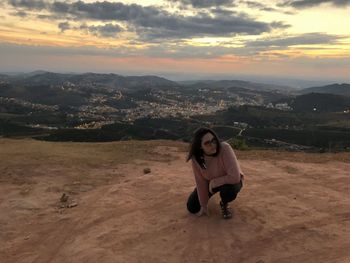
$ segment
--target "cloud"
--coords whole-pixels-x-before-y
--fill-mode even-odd
[[[218,11],[210,15],[201,12],[191,16],[184,16],[180,14],[173,14],[154,6],[142,6],[135,4],[128,5],[118,2],[98,2],[86,3],[81,1],[71,2],[51,2],[35,1],[29,5],[29,1],[10,0],[9,3],[16,7],[20,7],[30,9],[41,9],[45,5],[46,11],[50,12],[53,19],[59,17],[62,19],[86,20],[92,20],[105,22],[110,21],[118,21],[127,24],[128,29],[139,33],[140,39],[151,41],[157,39],[172,39],[179,38],[181,39],[202,36],[230,36],[239,34],[250,35],[258,35],[265,32],[269,32],[274,28],[285,28],[285,25],[274,23],[271,24],[257,21],[244,14],[237,14],[233,12],[225,11]],[[110,35],[119,30],[109,24],[103,28],[92,29],[93,31],[100,32],[102,36]],[[205,1],[202,3],[219,3],[220,1]],[[47,14],[44,18],[51,18]],[[224,0],[225,3],[232,2]],[[197,3],[195,0],[190,3]]]
[[[41,10],[47,8],[47,4],[48,5],[46,2],[39,0],[8,0],[8,3],[13,6],[16,7],[24,8],[32,10]]]
[[[257,1],[243,1],[240,3],[246,4],[249,8],[256,9],[261,10],[259,11],[272,12],[277,12],[286,14],[291,15],[295,14],[295,12],[291,12],[290,10],[285,10],[284,8],[280,8],[283,6],[280,4],[277,5],[279,8],[272,7]]]
[[[139,47],[142,42],[137,42],[129,43],[129,45],[113,46],[106,48],[99,48],[91,46],[71,47],[34,46],[0,43],[0,54],[14,54],[19,57],[28,55],[37,56],[75,57],[75,56],[119,58],[132,57],[168,58],[173,59],[213,59],[226,56],[264,58],[265,56],[264,52],[268,51],[267,57],[273,55],[280,57],[282,56],[289,57],[290,55],[279,51],[290,51],[294,48],[300,45],[305,45],[305,49],[313,48],[314,45],[325,44],[335,44],[346,37],[319,33],[312,33],[286,37],[267,39],[263,39],[256,41],[246,41],[238,40],[235,42],[222,42],[216,45],[199,46],[188,44],[185,42],[178,42],[174,43],[168,42],[163,42],[146,45],[141,50]],[[91,34],[105,34],[109,37],[115,36],[122,28],[114,24],[108,25],[108,27],[86,25],[82,24],[81,28],[88,31]],[[72,27],[68,22],[64,22],[60,27],[72,29]],[[324,46],[318,47],[314,46],[316,50],[325,48]]]
[[[274,28],[285,29],[290,27],[292,26],[283,22],[278,21],[274,21],[269,24]]]
[[[85,24],[81,25],[80,28],[81,29],[87,30],[88,32],[98,36],[109,37],[115,37],[117,34],[118,33],[123,31],[123,28],[116,24],[109,24],[111,23],[100,26],[89,26]]]
[[[85,23],[81,25],[78,27],[73,27],[68,23],[70,22],[62,22],[58,24],[59,30],[60,28],[62,33],[63,32],[69,29],[78,30],[83,30],[89,33],[97,36],[110,37],[114,37],[120,32],[124,31],[124,29],[118,25],[109,23],[108,24],[95,26],[96,25],[88,25]]]
[[[33,56],[50,56],[63,57],[86,56],[92,56],[123,57],[134,56],[137,54],[135,49],[129,47],[121,46],[117,48],[98,48],[94,46],[67,47],[37,45],[33,46],[16,44],[8,43],[0,43],[0,55],[12,54],[18,56],[24,56],[28,55]]]
[[[216,47],[210,46],[196,46],[188,45],[183,43],[177,44],[163,43],[151,45],[142,49],[127,46],[123,46],[104,48],[98,48],[93,46],[71,47],[37,46],[32,46],[16,44],[4,43],[0,43],[0,54],[12,54],[18,56],[44,56],[67,57],[81,56],[118,58],[133,57],[139,57],[164,58],[179,59],[196,58],[203,59],[216,58],[221,56],[237,54],[236,48],[221,46]],[[92,30],[90,26],[87,30]]]
[[[28,15],[26,12],[22,11],[19,11],[11,13],[11,15],[20,17],[24,18],[22,17],[27,17]]]
[[[331,4],[337,7],[343,7],[349,5],[350,5],[350,0],[299,0],[295,1],[289,0],[287,1],[285,1],[279,4],[279,6],[291,6],[297,9],[301,9],[311,7],[318,6],[318,5],[326,3]]]
[[[201,15],[203,16],[183,17],[170,17],[166,18],[152,19],[152,27],[143,23],[138,28],[138,32],[141,38],[145,40],[160,39],[174,39],[178,38],[182,39],[187,38],[205,36],[230,36],[239,34],[258,35],[262,33],[271,31],[272,27],[270,24],[256,21],[238,16],[218,16],[212,17]],[[158,24],[158,27],[154,26]]]
[[[203,59],[207,59],[216,58],[230,54],[235,54],[235,48],[222,46],[197,46],[189,45],[184,43],[180,44],[175,44],[177,45],[165,43],[149,47],[143,51],[144,55],[151,57],[181,59],[196,58]]]
[[[277,9],[270,7],[267,6],[259,2],[250,1],[246,1],[244,2],[249,8],[253,8],[258,9],[262,11],[277,11]]]
[[[62,33],[63,32],[69,29],[70,29],[70,24],[67,22],[63,22],[58,24],[59,30],[60,28]]]
[[[321,33],[307,33],[302,35],[279,38],[266,39],[253,41],[247,43],[247,47],[276,47],[283,48],[292,46],[301,45],[307,45],[328,44],[332,44],[337,43],[339,39],[347,38],[344,36],[340,36]]]
[[[209,11],[214,15],[218,15],[229,16],[235,15],[238,13],[229,9],[225,9],[218,7],[217,8],[213,8]]]
[[[232,6],[234,5],[233,0],[168,0],[172,2],[177,2],[182,4],[185,5],[192,5],[193,7],[204,8],[216,6],[218,7],[221,6]]]

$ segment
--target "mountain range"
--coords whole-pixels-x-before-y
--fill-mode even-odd
[[[19,99],[37,104],[67,106],[79,106],[87,104],[90,99],[101,94],[106,97],[104,105],[120,108],[128,108],[136,106],[133,100],[155,102],[161,99],[152,93],[163,91],[169,92],[167,99],[173,101],[172,94],[179,94],[177,101],[182,96],[195,102],[205,102],[210,99],[219,101],[223,99],[229,101],[237,100],[244,104],[262,105],[270,102],[277,103],[287,103],[294,109],[298,111],[308,111],[316,108],[328,111],[344,110],[349,107],[348,96],[350,97],[350,84],[335,84],[298,90],[289,86],[275,85],[238,80],[205,80],[176,82],[156,76],[123,76],[115,74],[101,74],[93,73],[75,74],[71,73],[65,74],[42,71],[36,71],[31,73],[16,75],[0,75],[0,97]],[[109,98],[115,96],[116,92],[123,92],[124,96],[117,101]]]
[[[47,72],[42,72],[40,71],[36,73],[17,75],[16,76],[0,75],[0,80],[6,81],[12,84],[21,85],[61,85],[66,83],[70,83],[74,85],[89,85],[93,84],[109,88],[122,89],[134,88],[161,87],[175,87],[179,85],[177,83],[160,77],[154,76],[123,76],[115,74],[99,74],[95,73],[75,74],[66,74]]]
[[[300,91],[301,94],[314,93],[324,93],[333,94],[337,95],[346,96],[350,97],[350,84],[342,83],[344,84],[335,84],[318,87],[312,87],[304,89]]]
[[[292,107],[294,111],[306,111],[311,112],[309,111],[328,112],[337,112],[346,110],[350,109],[350,97],[340,95],[325,93],[319,93],[314,92],[296,96],[295,98],[291,98],[283,101]]]

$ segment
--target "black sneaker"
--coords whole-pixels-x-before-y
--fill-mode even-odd
[[[228,208],[228,203],[224,204],[221,200],[220,203],[221,208],[222,216],[224,219],[228,219],[232,218],[232,214],[229,207]]]

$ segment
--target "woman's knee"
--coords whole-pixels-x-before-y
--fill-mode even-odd
[[[200,205],[196,205],[188,203],[187,204],[187,209],[190,213],[194,214],[199,212],[200,210]]]
[[[237,184],[230,184],[224,185],[220,191],[220,195],[223,201],[227,203],[228,202],[230,202],[236,199],[238,193],[241,189],[242,188],[242,184],[241,182]]]
[[[196,189],[190,194],[190,195],[187,202],[187,208],[190,213],[196,213],[200,211],[200,205],[197,192]]]

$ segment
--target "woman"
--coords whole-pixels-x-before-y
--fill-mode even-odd
[[[223,218],[228,219],[232,217],[232,214],[229,208],[228,203],[234,200],[241,189],[243,185],[242,180],[244,176],[241,170],[234,152],[230,145],[225,142],[220,142],[214,131],[208,128],[200,128],[195,132],[188,156],[187,161],[191,160],[194,175],[196,183],[196,187],[189,197],[187,203],[187,207],[190,212],[199,216],[204,214],[208,215],[208,209],[207,209],[209,198],[215,193],[220,192],[221,199],[220,204]]]

